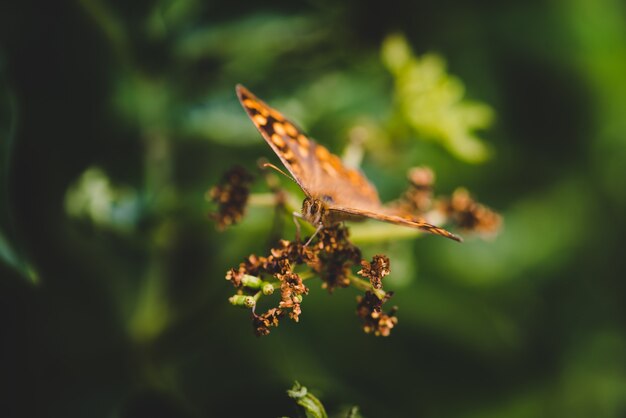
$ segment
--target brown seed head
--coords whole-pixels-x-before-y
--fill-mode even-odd
[[[367,291],[365,295],[357,298],[357,314],[361,320],[364,332],[368,333],[372,333],[377,336],[386,336],[390,335],[391,330],[398,322],[396,315],[397,308],[393,308],[387,313],[382,312],[382,305],[391,298],[392,292],[387,292],[382,300],[377,297],[373,292]]]
[[[440,210],[447,215],[450,220],[466,231],[475,232],[482,234],[492,234],[497,233],[501,226],[502,222],[501,216],[494,211],[474,200],[466,189],[462,188],[457,188],[450,199],[444,200],[440,203]]]
[[[277,308],[271,308],[266,312],[262,314],[258,315],[253,313],[253,326],[256,336],[264,336],[270,334],[270,327],[277,327],[279,324],[279,319],[283,316],[283,312]]]
[[[376,289],[382,289],[382,278],[386,276],[390,273],[390,261],[388,257],[383,255],[375,255],[373,258],[371,263],[365,260],[361,260],[362,269],[357,273],[362,276],[369,279],[372,286]]]
[[[308,263],[320,276],[324,283],[323,287],[327,289],[331,292],[337,287],[347,287],[350,283],[351,267],[360,262],[361,257],[361,253],[360,249],[351,243],[348,238],[348,229],[339,224],[331,227],[322,229],[318,235],[318,239],[314,245],[318,262],[314,263]]]
[[[281,300],[279,304],[279,309],[289,309],[291,310],[289,314],[290,318],[296,322],[298,322],[301,311],[300,304],[302,300],[302,295],[308,294],[308,288],[303,283],[300,277],[294,273],[283,274],[278,276],[281,281]]]
[[[244,214],[249,195],[249,189],[254,177],[244,169],[240,167],[235,167],[224,174],[219,184],[209,190],[208,196],[212,201],[218,205],[218,211],[209,215],[216,220],[218,229],[224,229],[230,225],[238,223],[242,218]]]

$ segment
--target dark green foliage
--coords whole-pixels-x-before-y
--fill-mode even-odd
[[[364,417],[621,417],[626,413],[626,264],[622,240],[626,233],[626,6],[620,1],[516,2],[242,2],[175,0],[130,2],[94,0],[52,2],[10,1],[0,7],[0,348],[1,416],[125,417],[161,416],[224,417],[294,415],[294,406],[284,391],[296,379],[312,390],[332,413],[356,404]],[[333,152],[342,153],[350,139],[364,139],[363,169],[388,201],[403,191],[408,168],[428,164],[436,173],[435,193],[449,195],[461,185],[504,216],[504,231],[492,241],[469,238],[461,245],[434,236],[399,240],[371,224],[350,229],[366,260],[383,253],[393,261],[384,287],[395,291],[399,323],[385,340],[364,334],[357,325],[355,291],[338,291],[331,295],[311,284],[298,325],[286,322],[265,338],[255,338],[249,327],[249,312],[232,308],[227,301],[233,291],[223,274],[249,253],[266,254],[275,217],[271,207],[252,206],[241,223],[223,232],[216,231],[205,194],[233,164],[255,172],[259,156],[277,162],[236,101],[234,84],[242,83],[293,119]],[[285,219],[281,237],[293,239],[292,221]],[[281,184],[296,196],[299,191],[282,178]],[[415,103],[419,89],[430,102]],[[268,192],[257,182],[251,193]],[[429,80],[421,91],[413,80]]]

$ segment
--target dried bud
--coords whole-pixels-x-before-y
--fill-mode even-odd
[[[240,167],[235,167],[224,174],[219,184],[210,189],[207,195],[214,202],[218,204],[218,211],[210,216],[217,221],[217,229],[224,229],[229,226],[237,223],[242,219],[249,196],[249,189],[253,179],[252,175],[244,169]]]
[[[382,289],[382,278],[386,276],[390,273],[390,262],[389,258],[383,255],[375,255],[373,258],[371,263],[365,260],[361,261],[362,269],[357,273],[362,276],[369,279],[371,284],[374,289]]]
[[[253,314],[253,325],[255,332],[256,336],[262,336],[270,334],[270,327],[277,327],[279,324],[279,319],[283,316],[283,312],[277,308],[273,308],[260,315]]]
[[[414,167],[409,172],[408,176],[411,186],[405,193],[404,198],[405,201],[408,205],[409,212],[415,214],[422,214],[429,210],[432,204],[433,186],[435,178],[434,172],[428,167]]]
[[[324,283],[323,287],[328,289],[330,293],[337,287],[347,287],[350,283],[351,267],[360,261],[361,257],[361,251],[348,240],[348,229],[338,224],[337,226],[332,227],[321,230],[318,235],[318,240],[314,246],[316,251],[316,258],[307,264],[315,271],[319,274]]]
[[[498,232],[502,222],[501,216],[487,207],[475,201],[466,189],[462,188],[458,188],[454,192],[451,198],[440,202],[440,210],[453,222],[466,231],[476,232],[482,234],[493,234]]]
[[[280,275],[279,278],[281,281],[281,300],[279,304],[279,309],[291,309],[289,315],[291,319],[297,322],[299,321],[299,316],[301,313],[301,309],[300,305],[302,301],[302,294],[308,294],[308,288],[304,285],[300,276],[295,273],[290,273],[288,274]]]
[[[410,184],[407,189],[400,198],[395,201],[391,202],[387,205],[387,208],[401,216],[405,216],[410,213],[413,216],[420,216],[429,211],[432,205],[433,195],[433,186],[435,178],[434,172],[429,167],[424,166],[420,167],[414,167],[409,170],[407,177]]]
[[[228,270],[225,277],[227,281],[231,281],[231,282],[235,288],[240,288],[243,286],[242,279],[245,274],[241,269],[236,270],[232,269]]]
[[[419,167],[414,167],[409,170],[408,175],[408,179],[412,186],[416,189],[427,190],[431,190],[435,180],[435,175],[432,169],[425,166]]]
[[[398,322],[396,315],[397,307],[392,308],[388,313],[382,312],[382,305],[391,298],[392,294],[391,292],[386,293],[382,300],[372,292],[367,291],[364,296],[357,298],[357,314],[362,320],[364,333],[372,333],[377,336],[386,336],[390,335],[391,330]]]

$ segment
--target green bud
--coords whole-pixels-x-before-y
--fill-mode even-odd
[[[275,290],[273,285],[270,283],[266,283],[268,282],[264,283],[262,287],[262,291],[264,295],[269,295],[273,294],[274,290]]]
[[[255,299],[251,296],[247,296],[245,299],[244,304],[247,308],[252,308],[254,307],[256,303]]]
[[[253,289],[259,289],[261,286],[263,282],[259,277],[244,274],[241,280],[243,286]]]
[[[243,306],[247,308],[251,308],[255,305],[255,301],[253,297],[252,296],[240,295],[233,295],[233,296],[229,298],[229,301],[232,305],[237,306]]]

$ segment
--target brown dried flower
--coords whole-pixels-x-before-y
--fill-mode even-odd
[[[244,214],[249,195],[249,189],[254,177],[244,169],[240,167],[235,167],[224,174],[219,184],[210,189],[207,196],[214,202],[218,204],[218,212],[209,215],[216,220],[218,229],[224,229],[230,225],[238,223],[242,218]]]
[[[357,273],[362,276],[369,279],[371,284],[374,289],[382,289],[382,278],[386,276],[390,273],[390,262],[389,258],[383,255],[375,255],[373,258],[371,263],[365,260],[361,261],[362,269]]]
[[[225,278],[231,282],[235,288],[241,288],[242,286],[242,279],[245,273],[245,271],[243,271],[241,267],[235,271],[234,267],[227,271]]]
[[[241,288],[243,285],[242,280],[245,275],[258,276],[262,272],[267,270],[268,259],[264,257],[259,257],[252,253],[245,261],[241,263],[237,269],[231,269],[227,271],[225,278],[231,282],[235,288]]]
[[[308,288],[304,285],[300,276],[292,270],[295,265],[308,263],[317,260],[314,248],[305,247],[300,243],[281,240],[276,247],[272,248],[268,257],[262,257],[252,254],[235,269],[231,269],[226,273],[226,277],[238,290],[238,295],[244,294],[244,291],[262,292],[267,286],[272,287],[271,283],[264,281],[267,277],[272,277],[280,282],[281,296],[278,306],[262,314],[253,313],[253,325],[257,335],[268,335],[270,326],[277,326],[280,319],[287,313],[292,320],[298,322],[301,311],[302,296],[308,294]]]
[[[451,198],[440,201],[440,209],[448,218],[462,229],[483,234],[492,234],[497,232],[501,226],[502,221],[501,216],[489,208],[475,201],[465,188],[459,188],[454,191]]]
[[[433,186],[435,178],[434,172],[429,167],[423,166],[421,167],[413,167],[408,171],[407,178],[410,184],[407,189],[400,198],[388,204],[388,207],[396,210],[398,214],[405,214],[422,215],[432,208],[433,194]]]
[[[283,240],[278,241],[278,247],[271,249],[271,257],[276,260],[287,260],[294,265],[316,263],[317,261],[317,249],[310,246],[305,247],[302,243],[293,241]]]
[[[298,274],[292,273],[282,275],[278,275],[281,281],[281,300],[279,304],[279,308],[284,309],[292,309],[289,314],[290,318],[296,322],[299,322],[299,316],[301,313],[301,309],[300,304],[302,300],[302,295],[308,294],[308,288],[303,284],[302,280]]]
[[[367,291],[364,297],[359,299],[358,313],[363,322],[365,332],[386,336],[397,322],[394,312],[381,313],[382,304],[392,295],[382,291],[382,278],[388,275],[390,263],[388,257],[381,255],[374,256],[370,262],[361,259],[360,250],[349,241],[347,229],[341,224],[320,231],[313,244],[306,246],[299,242],[280,240],[276,246],[270,250],[267,258],[252,254],[237,267],[226,272],[226,277],[237,290],[237,294],[231,298],[231,304],[252,307],[254,332],[260,336],[269,334],[270,328],[278,325],[281,318],[287,315],[297,323],[302,312],[301,305],[303,296],[308,294],[309,289],[304,285],[301,275],[293,271],[295,266],[306,265],[323,280],[323,287],[331,291],[338,287],[347,287],[353,279],[351,268],[359,262],[362,268],[358,273],[368,279],[376,292]],[[270,283],[271,278],[280,282],[280,298],[278,305],[261,314],[254,313],[255,302],[261,294],[272,293],[262,290],[268,287],[275,287],[276,283]]]
[[[347,287],[350,283],[351,267],[356,264],[361,260],[361,253],[360,249],[351,243],[348,238],[349,234],[347,228],[341,225],[337,225],[332,227],[323,229],[318,233],[318,240],[314,245],[318,262],[314,263],[308,263],[320,276],[324,283],[323,287],[327,289],[330,293],[337,287]]]
[[[253,325],[255,332],[256,336],[264,336],[270,334],[270,327],[277,327],[279,324],[279,319],[283,316],[283,312],[277,308],[271,308],[266,312],[262,314],[258,315],[253,312]]]
[[[435,178],[434,172],[428,167],[415,167],[409,170],[408,179],[411,185],[404,195],[404,199],[410,207],[410,213],[424,213],[429,210],[432,204],[433,186]]]
[[[387,313],[382,312],[382,306],[386,301],[390,299],[393,293],[388,291],[381,300],[377,295],[370,291],[366,291],[365,295],[357,297],[357,313],[363,324],[363,329],[365,333],[372,333],[377,336],[389,336],[392,328],[397,324],[398,320],[395,314],[398,308],[394,307]]]

